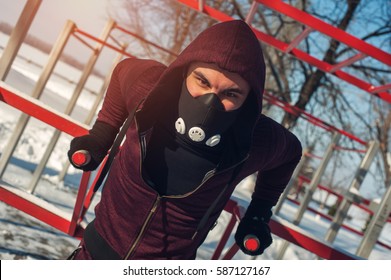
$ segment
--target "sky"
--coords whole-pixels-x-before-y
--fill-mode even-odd
[[[30,29],[29,33],[49,43],[54,42],[60,32],[68,19],[74,21],[78,27],[93,34],[98,35],[103,28],[108,18],[106,10],[109,0],[69,0],[65,1],[61,0],[42,0],[40,7]],[[7,0],[0,0],[0,21],[1,21],[14,25],[17,21],[27,1],[28,0],[15,0],[11,1]]]
[[[109,18],[107,10],[110,5],[111,0],[69,0],[65,1],[61,0],[42,0],[37,13],[28,32],[28,34],[33,36],[51,45],[53,45],[66,24],[67,20],[73,21],[78,28],[96,37],[99,37]],[[28,0],[0,0],[0,22],[4,22],[14,26],[17,22]],[[80,43],[75,38],[71,37],[64,51],[66,54],[71,55],[82,62],[86,62],[88,57],[92,54],[91,50]],[[98,68],[111,66],[113,55],[109,55],[102,55],[97,64]],[[95,45],[95,43],[87,40],[91,45]]]

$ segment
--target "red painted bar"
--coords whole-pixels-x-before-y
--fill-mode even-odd
[[[9,190],[5,186],[0,185],[0,200],[13,207],[28,214],[53,227],[63,232],[67,233],[70,225],[70,221],[46,209],[34,202],[22,197],[15,193]],[[37,199],[36,197],[33,198]]]
[[[290,16],[294,15],[294,19],[327,35],[351,46],[359,51],[379,60],[387,65],[391,65],[391,55],[343,31],[313,17],[304,12],[293,7],[278,0],[274,1],[267,0],[257,1],[270,8],[277,10]],[[310,64],[327,73],[330,73],[347,82],[391,104],[391,94],[383,90],[384,86],[375,86],[349,74],[341,70],[334,71],[335,66],[320,60],[294,47],[290,52],[290,54],[301,60]],[[289,48],[289,44],[278,40],[271,36],[254,28],[252,29],[260,41],[284,52]],[[232,20],[233,18],[217,10],[205,5],[204,8],[204,13],[219,21],[225,21]],[[198,11],[198,2],[193,0],[177,0],[181,3]],[[300,16],[293,14],[298,11]],[[310,22],[314,19],[314,23]],[[332,36],[336,33],[336,37]]]
[[[288,226],[284,224],[277,219],[273,218],[269,224],[273,234],[282,238],[311,252],[324,259],[337,260],[353,260],[359,258],[359,257],[339,249],[335,248],[331,245],[315,238],[306,233],[297,227],[293,225]],[[239,247],[234,243],[228,250],[224,256],[220,259],[229,260],[233,258],[239,249]],[[238,206],[236,205],[233,209],[227,208],[224,210],[230,213],[239,213],[240,211]],[[228,235],[232,233],[228,226],[224,235]],[[225,241],[220,241],[221,244]],[[239,216],[241,219],[242,215]],[[219,244],[217,247],[221,246]]]
[[[13,107],[56,128],[75,137],[87,134],[89,129],[84,125],[73,120],[68,116],[62,113],[56,111],[51,108],[40,101],[29,96],[25,94],[18,92],[2,82],[0,82],[0,100]]]
[[[286,15],[305,25],[317,30],[322,33],[343,43],[382,62],[387,65],[391,66],[391,54],[388,53],[362,40],[355,37],[348,33],[325,22],[305,12],[294,7],[279,0],[255,0],[259,3],[265,6],[278,12]]]
[[[82,219],[84,217],[80,216],[84,213],[82,211],[84,202],[88,187],[88,183],[91,175],[91,172],[83,172],[79,187],[75,204],[73,214],[71,220],[70,227],[68,233],[72,236],[74,236],[76,231],[77,226]]]

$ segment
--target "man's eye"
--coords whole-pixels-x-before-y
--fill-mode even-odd
[[[238,96],[239,95],[235,92],[227,91],[228,92],[224,92],[223,94],[228,97],[233,98],[237,98]]]
[[[208,81],[202,78],[196,77],[198,78],[196,78],[199,84],[203,86],[209,86],[209,85]]]

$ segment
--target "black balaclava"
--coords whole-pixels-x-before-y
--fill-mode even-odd
[[[178,118],[175,123],[175,127],[180,137],[184,137],[192,143],[205,145],[211,147],[218,145],[224,132],[225,132],[232,126],[236,119],[240,110],[226,111],[220,99],[216,93],[211,92],[194,98],[189,92],[184,81],[179,98],[178,107]]]

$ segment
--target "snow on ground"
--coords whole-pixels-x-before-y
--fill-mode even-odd
[[[76,247],[79,241],[18,210],[0,202],[0,259],[65,259]],[[64,181],[60,181],[57,176],[67,161],[66,153],[71,137],[62,134],[49,160],[47,168],[34,193],[38,197],[52,204],[63,211],[70,214],[74,206],[78,183],[80,179],[80,172],[70,167]],[[14,153],[10,164],[7,168],[2,180],[16,188],[26,190],[36,165],[40,160],[54,130],[42,122],[31,119]],[[5,82],[26,94],[30,94],[39,75],[41,68],[21,57],[34,58],[35,62],[42,65],[47,59],[46,55],[28,46],[23,46]],[[77,81],[81,73],[68,65],[60,62],[55,70],[61,76],[66,76],[66,80],[53,75],[40,100],[59,111],[63,111]],[[4,150],[16,125],[20,112],[0,102],[0,153]],[[223,212],[216,227],[211,231],[198,253],[197,259],[210,259],[230,217],[227,213]],[[83,92],[72,116],[81,122],[86,115],[95,97],[90,91],[98,92],[102,82],[98,78],[94,77],[86,83],[90,90]],[[329,226],[329,222],[312,213],[306,213],[299,227],[319,238],[323,238]],[[360,242],[361,238],[355,234],[342,229],[336,238],[335,245],[354,254]],[[234,194],[234,198],[241,206],[246,207],[251,193],[252,183],[252,178],[248,178],[238,186]],[[316,259],[315,255],[294,245],[289,245],[283,259]],[[350,219],[345,222],[357,229],[363,228],[367,216],[360,210],[353,207],[349,213]],[[264,254],[255,259],[275,259],[284,241],[275,236],[273,244]],[[391,259],[391,251],[377,244],[369,259]],[[281,218],[292,221],[298,207],[290,203],[285,203],[281,211]],[[391,245],[391,226],[389,222],[383,230],[380,240],[386,244]],[[93,207],[99,200],[99,192],[86,216],[86,222],[90,221],[94,218]],[[234,259],[254,259],[238,251]],[[7,39],[5,35],[0,33],[0,46],[4,47]],[[233,235],[227,243],[233,244]],[[318,209],[319,205],[313,203],[313,207]]]

